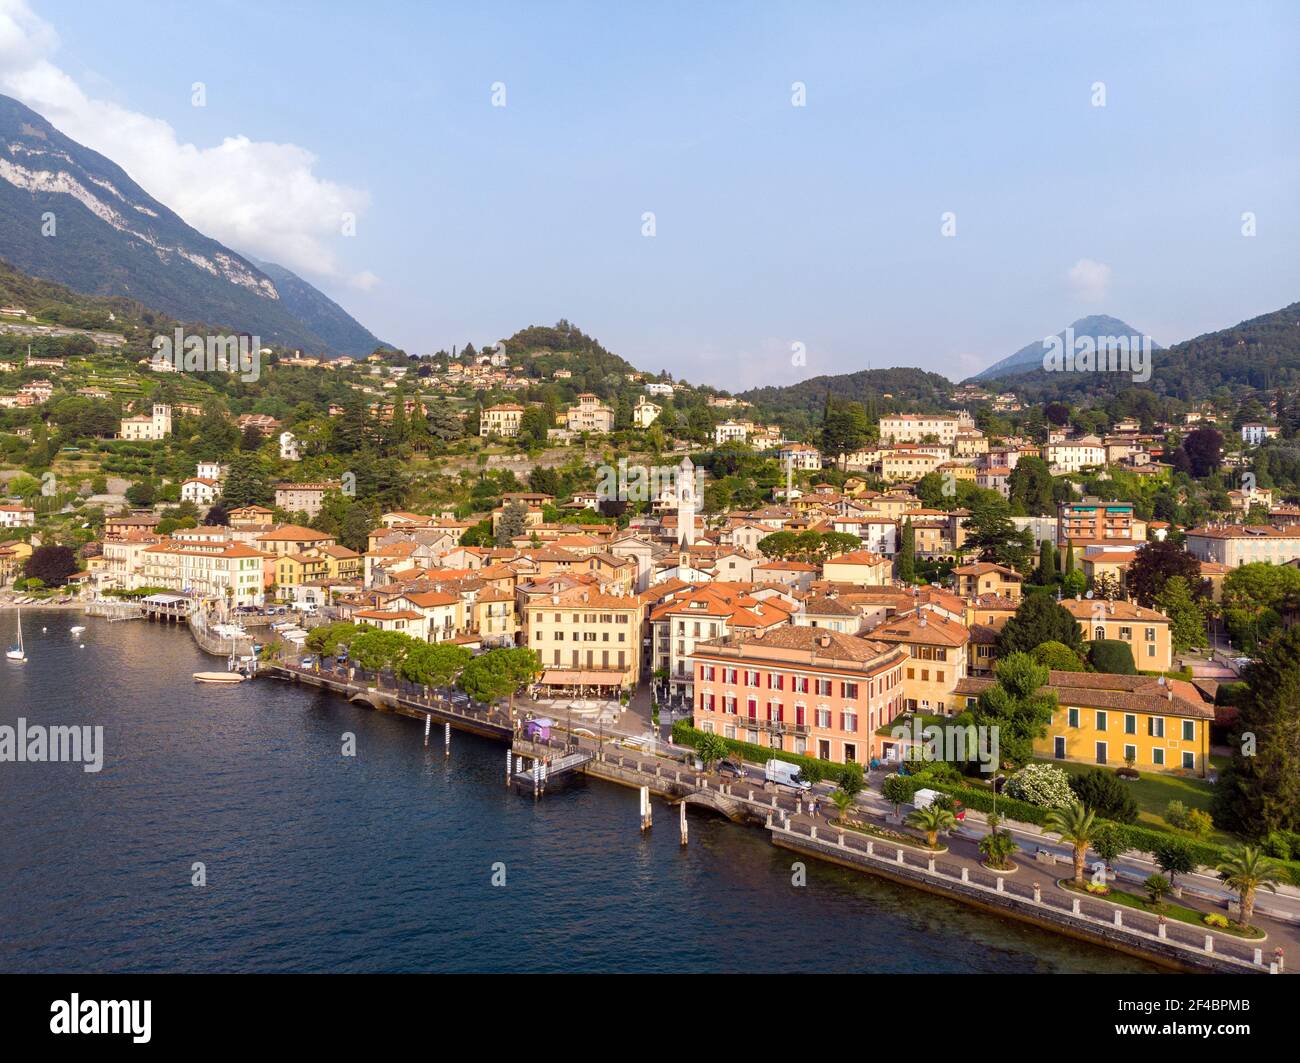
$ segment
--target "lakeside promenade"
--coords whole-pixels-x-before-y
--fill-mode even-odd
[[[545,742],[523,739],[520,729],[532,703],[519,697],[513,714],[502,708],[459,705],[447,698],[402,683],[387,686],[355,673],[305,668],[288,660],[261,667],[258,674],[330,689],[357,704],[426,720],[426,737],[432,721],[510,743],[503,777],[508,785],[534,779],[521,765],[567,757],[569,770],[649,792],[671,802],[704,807],[738,822],[766,829],[773,844],[798,853],[882,877],[1181,970],[1244,973],[1288,973],[1285,961],[1279,971],[1274,950],[1281,947],[1287,957],[1300,957],[1300,925],[1270,915],[1263,896],[1254,921],[1268,936],[1255,941],[1069,891],[1057,883],[1073,876],[1067,846],[1018,825],[1010,825],[1018,843],[1014,872],[992,872],[983,866],[978,849],[983,817],[971,816],[946,841],[948,852],[932,855],[917,845],[900,844],[832,823],[825,814],[813,815],[802,797],[752,777],[728,779],[696,769],[691,750],[662,743],[656,752],[642,747],[643,740],[613,732],[599,737],[564,733]],[[1210,888],[1206,876],[1190,875],[1181,878],[1182,904],[1202,910],[1226,912],[1227,891]],[[889,821],[891,807],[869,789],[859,796],[853,812],[864,824],[898,831]],[[1128,856],[1115,864],[1119,880],[1138,884],[1150,871]],[[1300,911],[1300,896],[1278,910],[1283,917]],[[829,810],[828,786],[819,787],[820,804]],[[1041,863],[1040,851],[1064,859]],[[539,794],[557,781],[548,776]]]

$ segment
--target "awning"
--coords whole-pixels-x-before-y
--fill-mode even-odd
[[[607,672],[551,669],[543,672],[540,681],[544,685],[567,686],[621,686],[623,682],[623,672]]]

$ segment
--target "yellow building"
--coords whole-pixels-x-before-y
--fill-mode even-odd
[[[991,594],[1017,601],[1021,596],[1023,577],[1013,569],[988,562],[977,562],[953,568],[956,592],[963,597],[970,598]]]
[[[1060,604],[1074,616],[1083,631],[1083,640],[1106,639],[1124,642],[1129,645],[1136,668],[1142,671],[1168,671],[1172,669],[1172,644],[1170,619],[1163,614],[1125,601],[1086,600],[1077,598],[1064,600]]]
[[[505,403],[486,408],[482,411],[480,419],[480,435],[485,437],[491,435],[512,438],[518,434],[524,410],[521,405],[510,403]]]
[[[907,661],[904,673],[905,709],[931,713],[950,714],[958,711],[957,686],[968,674],[969,630],[962,624],[922,606],[919,611],[901,615],[886,621],[865,634],[870,640],[906,649],[911,659]]]
[[[946,453],[942,455],[914,450],[893,450],[883,454],[881,460],[881,471],[882,479],[887,482],[918,481],[927,474],[934,471],[949,459]]]
[[[329,574],[329,563],[327,559],[310,553],[294,553],[278,556],[274,562],[274,579],[278,588],[287,588],[315,580],[327,578]]]
[[[545,670],[540,680],[543,686],[597,690],[610,694],[637,686],[641,672],[641,642],[644,607],[639,597],[605,594],[579,586],[569,591],[536,598],[523,604],[524,643],[536,651]]]
[[[1152,677],[1052,671],[1044,691],[1056,694],[1059,704],[1043,737],[1034,740],[1034,754],[1040,758],[1119,767],[1128,764],[1140,771],[1205,775],[1208,767],[1210,725],[1214,717],[1214,707],[1204,703],[1191,683]],[[993,679],[969,678],[959,682],[957,693],[973,706],[980,692],[994,684]]]

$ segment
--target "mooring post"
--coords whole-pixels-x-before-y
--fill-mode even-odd
[[[505,774],[506,785],[509,786],[511,782],[512,771],[511,771],[514,758],[513,750],[508,747],[506,758],[506,776]]]
[[[444,722],[444,741],[445,755],[450,756],[451,732],[451,727],[449,722]]]
[[[643,832],[651,827],[651,809],[649,793],[649,787],[644,785],[639,788],[640,796],[640,808],[641,828]]]
[[[680,818],[681,846],[686,846],[688,843],[688,830],[685,801],[679,802]]]
[[[428,747],[431,725],[431,715],[426,713],[426,724],[424,734],[424,744],[426,748]]]
[[[540,759],[534,761],[532,770],[534,785],[534,794],[535,800],[540,796],[541,782],[541,764]]]

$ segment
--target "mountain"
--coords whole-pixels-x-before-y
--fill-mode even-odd
[[[379,348],[392,346],[381,341],[326,295],[285,267],[246,255],[247,259],[271,279],[279,293],[283,306],[298,319],[311,327],[331,351],[356,355],[368,354]]]
[[[776,415],[796,414],[817,415],[823,410],[828,394],[863,403],[870,412],[894,412],[905,408],[938,410],[947,408],[953,384],[942,375],[915,368],[890,368],[865,370],[847,374],[817,376],[788,386],[758,388],[741,393],[737,396],[752,403],[762,411]]]
[[[0,255],[24,272],[95,296],[122,296],[186,322],[200,322],[258,335],[263,343],[331,354],[367,354],[378,342],[331,301],[293,275],[285,293],[262,267],[189,226],[173,211],[150,196],[112,161],[67,137],[36,112],[10,97],[0,95]]]
[[[1044,340],[1035,340],[1009,356],[1000,360],[970,379],[975,380],[984,380],[1007,377],[1042,369],[1046,345]],[[1076,320],[1068,327],[1077,339],[1083,337],[1117,337],[1126,336],[1141,341],[1142,333],[1120,320],[1106,315],[1094,315]],[[1056,337],[1064,342],[1066,330],[1062,330]],[[1153,349],[1159,349],[1158,345],[1153,344]]]
[[[1223,389],[1238,395],[1300,388],[1300,302],[1153,352],[1150,381],[1136,383],[1130,374],[1107,372],[1047,373],[1039,366],[1036,372],[1020,372],[1008,382],[1026,402],[1081,401],[1135,389],[1152,396],[1165,397],[1188,403],[1208,400]]]

